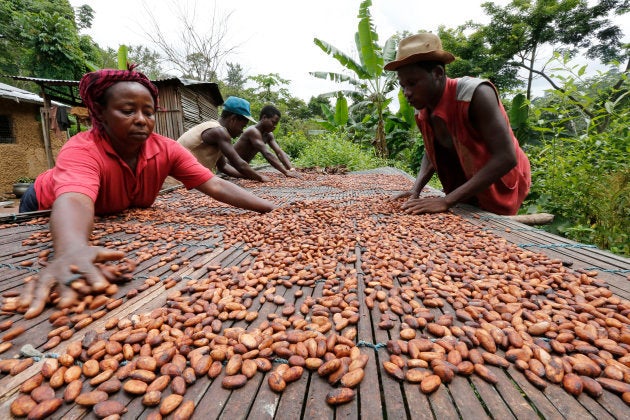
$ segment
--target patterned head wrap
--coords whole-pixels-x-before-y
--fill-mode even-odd
[[[93,123],[94,128],[101,129],[102,125],[96,116],[96,103],[100,103],[106,90],[116,83],[128,81],[140,83],[148,89],[153,99],[156,110],[158,106],[158,89],[144,74],[134,71],[135,65],[130,65],[127,70],[105,69],[85,74],[81,79],[79,85],[79,93],[90,113]]]

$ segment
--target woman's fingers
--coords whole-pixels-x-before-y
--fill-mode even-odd
[[[91,290],[94,292],[102,292],[111,284],[107,280],[103,274],[100,269],[99,269],[94,266],[87,272],[83,272],[83,276],[87,282],[90,286]]]
[[[94,292],[103,292],[110,284],[101,270],[96,265],[90,265],[83,273],[84,277]],[[111,250],[104,248],[98,248],[93,262],[96,263],[119,260],[125,257],[124,252]]]
[[[125,257],[124,252],[111,250],[104,248],[96,248],[93,258],[85,256],[89,259],[82,261],[69,261],[62,262],[56,261],[40,273],[39,277],[27,283],[24,293],[20,300],[21,308],[28,308],[24,314],[25,319],[33,318],[42,313],[49,299],[52,290],[57,284],[60,296],[57,306],[61,308],[69,307],[77,303],[78,295],[70,286],[70,282],[79,278],[85,279],[92,291],[97,293],[102,292],[110,285],[101,270],[94,263],[119,260]],[[76,266],[74,270],[70,270],[69,266]]]
[[[390,198],[391,201],[395,201],[401,199],[401,198],[410,197],[411,195],[411,191],[405,191],[398,194],[397,194]]]
[[[119,251],[111,250],[104,248],[99,248],[97,252],[96,259],[95,257],[94,262],[102,262],[119,260],[124,258],[125,254],[123,251]]]
[[[77,293],[70,287],[63,285],[59,284],[59,290],[60,298],[57,304],[58,308],[67,308],[72,306],[77,303]]]
[[[29,308],[24,315],[24,319],[30,319],[39,315],[44,309],[50,295],[50,293],[56,281],[51,275],[42,274],[40,277],[28,283],[26,288],[26,292],[22,300],[22,305]]]

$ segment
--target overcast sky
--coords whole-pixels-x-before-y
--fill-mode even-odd
[[[315,78],[308,73],[314,71],[342,71],[342,66],[313,43],[315,37],[327,42],[344,52],[355,56],[354,35],[357,29],[360,0],[320,0],[316,1],[286,0],[261,1],[257,0],[217,1],[217,16],[226,16],[230,13],[227,40],[232,46],[238,45],[238,52],[226,60],[240,64],[247,76],[275,73],[291,81],[289,88],[292,94],[307,101],[313,96],[338,89],[338,85]],[[86,3],[95,10],[92,28],[85,31],[102,47],[118,48],[120,44],[143,45],[155,49],[145,34],[152,28],[145,9],[147,5],[162,26],[162,31],[174,40],[178,39],[179,13],[174,7],[175,1],[184,7],[195,7],[196,25],[202,33],[210,30],[207,23],[212,14],[213,0],[69,0],[74,8]],[[439,25],[453,28],[470,20],[480,23],[488,23],[489,19],[484,15],[480,6],[483,0],[443,0],[435,1],[411,0],[372,0],[371,14],[381,47],[387,38],[399,31],[407,30],[414,33],[420,30],[436,32]],[[494,0],[495,4],[506,5],[509,0]],[[626,15],[623,29],[630,26]]]

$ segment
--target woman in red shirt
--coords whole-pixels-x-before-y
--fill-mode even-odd
[[[59,153],[56,166],[38,177],[33,188],[24,195],[19,211],[52,209],[50,222],[55,258],[39,275],[37,279],[29,283],[21,302],[27,319],[37,316],[44,308],[53,287],[57,287],[60,295],[58,306],[67,307],[77,302],[77,295],[69,285],[79,272],[94,292],[102,292],[109,284],[95,263],[124,258],[123,252],[91,246],[88,240],[92,231],[94,215],[116,213],[130,207],[147,207],[152,205],[166,177],[170,175],[179,180],[189,189],[194,188],[215,199],[237,207],[267,213],[275,208],[274,204],[212,174],[210,170],[202,166],[188,151],[173,140],[154,133],[158,91],[145,75],[132,70],[116,70],[106,69],[84,75],[79,86],[80,94],[89,110],[93,124],[92,130],[72,137]],[[70,266],[77,267],[71,273]]]

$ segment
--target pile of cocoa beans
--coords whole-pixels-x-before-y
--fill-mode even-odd
[[[279,393],[306,374],[316,374],[332,385],[326,401],[332,405],[350,402],[364,377],[371,350],[358,347],[359,312],[364,304],[375,327],[385,332],[388,356],[381,364],[382,370],[397,380],[419,384],[420,392],[431,393],[457,376],[477,375],[492,384],[500,380],[489,366],[519,370],[539,389],[557,384],[576,396],[585,391],[596,399],[606,388],[630,403],[630,302],[615,296],[595,272],[577,272],[546,256],[518,248],[452,214],[409,216],[400,211],[401,201],[389,201],[390,194],[374,194],[371,189],[408,189],[407,179],[374,175],[324,176],[306,173],[303,181],[328,190],[329,199],[307,200],[312,191],[265,198],[288,203],[265,216],[226,210],[203,195],[188,192],[170,194],[149,209],[128,211],[123,217],[97,223],[92,243],[128,251],[130,262],[117,276],[139,284],[124,295],[85,296],[82,307],[55,312],[50,318],[51,330],[45,350],[68,343],[59,359],[46,359],[39,373],[23,383],[11,408],[13,415],[40,419],[57,410],[65,400],[92,409],[98,417],[121,416],[127,408],[115,398],[118,392],[141,399],[153,419],[174,413],[174,418],[191,418],[195,407],[185,390],[197,381],[221,378],[223,388],[240,388],[255,376],[264,374],[269,388]],[[120,318],[107,318],[100,329],[90,325],[111,309],[159,284],[167,289],[161,308]],[[189,247],[205,240],[223,248],[238,247],[249,256],[238,263],[227,266],[198,264],[197,257],[214,250],[212,245],[191,255]],[[31,366],[33,359],[0,360],[0,372],[16,374]],[[134,279],[129,270],[138,265],[144,273],[161,272],[165,275]],[[298,181],[276,177],[267,187],[287,187]],[[25,242],[26,246],[48,239],[43,232]],[[192,268],[194,274],[183,279],[176,273]],[[72,338],[79,330],[87,331],[81,341]],[[55,390],[64,389],[62,398],[55,398]],[[11,296],[5,296],[4,306],[12,304]]]

